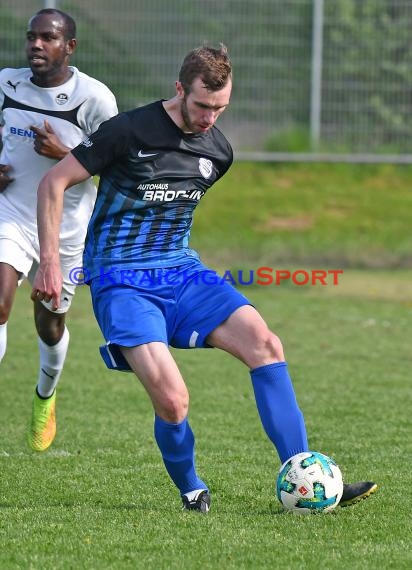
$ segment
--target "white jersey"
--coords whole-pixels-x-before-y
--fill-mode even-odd
[[[65,146],[73,148],[97,129],[100,124],[118,113],[115,96],[104,84],[70,66],[73,74],[65,84],[45,89],[31,82],[32,72],[29,68],[16,69],[6,68],[0,71],[0,124],[3,124],[2,131],[3,148],[0,157],[0,164],[11,165],[8,175],[14,179],[0,195],[0,219],[5,216],[14,219],[27,231],[37,236],[37,189],[40,181],[45,174],[57,161],[37,154],[33,145],[35,134],[31,129],[31,125],[44,129],[44,120],[48,121],[56,134]],[[96,188],[92,178],[68,189],[65,193],[60,239],[67,244],[81,244],[84,239],[96,196]]]

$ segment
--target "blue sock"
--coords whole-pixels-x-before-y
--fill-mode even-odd
[[[275,446],[282,463],[295,454],[308,450],[308,444],[306,430],[303,415],[298,406],[286,362],[279,362],[251,369],[251,377],[257,406],[263,426],[269,438]]]
[[[170,423],[165,421],[156,415],[155,417],[154,430],[155,438],[162,455],[165,466],[171,478],[180,491],[181,495],[198,489],[208,489],[207,485],[197,476],[195,465],[194,452],[195,438],[186,417],[181,423]]]

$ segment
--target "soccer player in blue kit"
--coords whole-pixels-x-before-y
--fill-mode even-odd
[[[44,176],[38,189],[38,223],[41,254],[40,265],[33,284],[32,298],[50,301],[58,308],[62,281],[59,260],[59,236],[64,190],[95,174],[100,173],[97,201],[89,224],[84,253],[84,266],[90,287],[94,311],[106,342],[100,349],[106,365],[111,369],[132,370],[145,387],[154,408],[154,432],[167,472],[178,489],[185,509],[207,512],[210,506],[210,491],[196,470],[194,449],[195,439],[188,420],[189,395],[185,382],[168,347],[195,348],[217,347],[235,356],[249,368],[257,406],[264,429],[277,450],[281,462],[309,448],[304,419],[297,403],[280,339],[271,331],[249,300],[227,282],[218,282],[205,278],[211,272],[188,245],[193,212],[205,192],[228,171],[233,159],[231,145],[214,123],[229,104],[232,86],[232,67],[226,48],[222,45],[217,48],[203,46],[191,51],[182,63],[174,97],[125,112],[107,121]],[[372,481],[345,485],[340,505],[350,504],[370,495],[377,487]]]

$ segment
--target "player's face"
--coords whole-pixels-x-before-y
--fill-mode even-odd
[[[33,74],[34,83],[43,86],[50,86],[58,85],[67,79],[67,66],[68,58],[73,52],[76,44],[76,40],[66,40],[64,36],[64,20],[57,14],[42,14],[31,19],[29,25],[26,35],[26,52],[29,64]]]
[[[181,106],[180,110],[184,124],[184,131],[192,133],[202,133],[208,131],[213,125],[229,104],[232,86],[230,79],[225,87],[218,91],[209,91],[205,86],[201,78],[196,78],[193,83],[189,94],[185,94],[182,86],[180,82],[176,83],[178,97],[181,99]]]

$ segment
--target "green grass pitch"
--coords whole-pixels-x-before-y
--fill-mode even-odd
[[[254,403],[248,371],[238,362],[218,350],[174,351],[191,391],[190,419],[197,438],[197,466],[213,492],[213,508],[207,516],[181,511],[179,496],[165,473],[153,436],[153,414],[145,392],[133,376],[106,371],[97,351],[101,338],[90,307],[87,287],[79,287],[70,316],[71,345],[57,400],[58,433],[52,448],[43,454],[30,453],[24,439],[37,372],[37,353],[28,287],[19,289],[9,328],[9,348],[1,367],[0,509],[0,569],[5,570],[206,569],[333,569],[412,568],[410,519],[411,515],[411,332],[412,302],[409,272],[346,271],[339,287],[247,287],[245,292],[283,340],[299,402],[305,414],[311,447],[335,457],[346,480],[373,479],[380,485],[375,495],[359,504],[324,515],[302,517],[283,513],[275,497],[275,480],[279,465],[278,457],[263,433]]]

